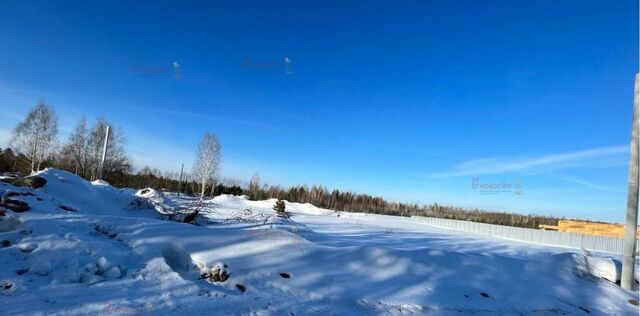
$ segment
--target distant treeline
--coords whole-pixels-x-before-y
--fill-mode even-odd
[[[421,205],[414,203],[407,203],[391,202],[379,197],[336,190],[329,190],[321,186],[297,186],[286,189],[279,186],[260,186],[256,176],[244,192],[250,199],[259,200],[271,198],[277,198],[300,203],[310,203],[316,206],[329,209],[348,212],[371,213],[398,216],[427,216],[450,219],[463,220],[493,224],[537,229],[539,224],[557,225],[559,219],[547,216],[528,215],[472,209],[468,209],[450,206],[444,206],[436,203],[429,205]]]
[[[207,196],[216,196],[221,194],[246,195],[253,200],[260,200],[275,198],[301,203],[310,203],[316,206],[339,211],[369,213],[399,216],[428,216],[510,226],[530,228],[538,228],[539,224],[557,225],[559,219],[547,216],[526,215],[440,205],[436,203],[429,205],[419,205],[415,203],[405,203],[391,202],[379,197],[336,190],[329,190],[321,186],[297,186],[286,188],[275,186],[261,185],[258,177],[254,176],[248,185],[242,186],[229,180],[209,186],[205,191]],[[146,167],[136,173],[124,172],[119,169],[106,173],[106,180],[112,185],[118,187],[129,187],[138,189],[147,187],[174,192],[180,190],[183,194],[194,195],[199,194],[200,186],[189,174],[183,175],[183,183],[179,185],[179,172],[164,172]],[[11,149],[0,150],[0,170],[7,172],[28,172],[29,166],[16,156]],[[76,172],[74,164],[57,163],[53,160],[42,163],[47,167],[54,167],[72,172]],[[91,179],[90,175],[85,177]]]
[[[258,175],[253,177],[247,186],[241,186],[239,181],[221,180],[217,178],[217,174],[221,145],[214,133],[206,133],[199,145],[193,170],[182,175],[176,172],[164,172],[146,167],[136,173],[133,172],[132,160],[125,150],[126,138],[123,131],[100,116],[90,125],[83,115],[66,141],[60,141],[57,136],[57,119],[53,108],[41,100],[13,130],[10,144],[13,148],[0,149],[0,172],[9,172],[25,174],[48,167],[54,167],[72,172],[90,181],[99,178],[105,138],[108,134],[107,148],[103,167],[105,179],[112,185],[118,187],[144,188],[148,187],[193,195],[197,193],[201,196],[214,196],[222,194],[247,195],[254,200],[261,200],[275,198],[302,203],[310,203],[319,207],[341,211],[404,216],[420,215],[521,227],[538,228],[538,224],[557,225],[557,218],[469,209],[435,204],[429,205],[391,202],[379,197],[335,190],[331,191],[321,186],[298,186],[287,188],[276,186],[261,185]]]

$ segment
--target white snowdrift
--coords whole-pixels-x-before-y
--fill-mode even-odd
[[[585,258],[586,260],[586,267],[589,273],[597,277],[600,277],[608,280],[612,282],[620,281],[622,268],[620,262],[616,261],[611,258],[602,258],[589,256]],[[636,277],[637,280],[637,274]]]
[[[180,206],[172,200],[165,197],[162,192],[157,191],[151,188],[146,188],[137,191],[134,195],[149,203],[149,205],[161,214],[168,215],[176,213],[179,210]]]
[[[364,214],[340,213],[306,204],[285,203],[292,220],[277,219],[272,209],[274,200],[250,201],[246,197],[220,196],[201,204],[201,215],[212,225],[198,226],[159,219],[157,205],[189,209],[197,199],[155,192],[113,188],[104,183],[92,184],[66,172],[49,169],[39,174],[48,180],[46,186],[20,198],[32,207],[30,211],[10,215],[21,221],[17,226],[0,233],[0,239],[8,242],[0,251],[0,315],[62,314],[66,315],[115,314],[229,315],[337,314],[342,315],[380,314],[488,315],[493,314],[599,314],[636,315],[637,307],[628,303],[638,294],[625,291],[613,283],[589,274],[609,264],[604,253],[586,259],[582,253],[570,249],[550,248],[430,228],[406,218]],[[223,270],[230,275],[224,283],[201,279],[202,273]],[[0,194],[19,189],[0,183]],[[141,198],[154,203],[131,207]],[[71,207],[76,211],[61,210],[60,205]]]

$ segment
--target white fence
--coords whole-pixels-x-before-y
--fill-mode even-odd
[[[573,233],[523,228],[479,223],[467,221],[435,218],[431,217],[414,216],[412,217],[425,224],[438,227],[490,236],[540,244],[566,247],[581,248],[589,250],[623,254],[623,239],[619,238],[607,237]]]

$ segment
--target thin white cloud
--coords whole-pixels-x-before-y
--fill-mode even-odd
[[[285,128],[267,124],[242,120],[240,119],[216,116],[202,113],[160,109],[151,109],[151,111],[161,114],[166,115],[177,115],[212,120],[227,123],[246,126],[262,128],[271,129],[285,129]]]
[[[4,111],[0,111],[0,117],[3,117],[11,120],[16,122],[16,123],[24,119],[25,115],[23,115],[20,113],[10,112]],[[0,110],[1,109],[5,106],[0,106]]]
[[[166,159],[152,155],[148,155],[136,153],[130,153],[130,156],[133,160],[134,170],[138,170],[143,167],[147,166],[151,168],[156,168],[163,171],[179,171],[180,169],[181,161],[177,159],[176,160],[169,158]]]
[[[43,90],[33,89],[24,89],[12,87],[4,86],[0,86],[0,90],[17,93],[23,94],[27,94],[41,96],[46,96],[44,95],[51,96],[60,96],[60,95],[48,92]]]
[[[564,174],[556,174],[556,177],[561,180],[572,183],[584,186],[590,188],[598,190],[614,192],[621,193],[625,193],[626,191],[597,184],[581,178]]]
[[[473,160],[461,163],[453,167],[452,170],[430,174],[429,178],[446,178],[466,176],[489,175],[502,174],[514,172],[525,172],[532,173],[573,168],[599,168],[620,165],[628,151],[628,145],[623,145],[619,146],[602,147],[586,150],[571,152],[553,154],[549,154],[537,157],[516,159],[502,158],[492,158]]]

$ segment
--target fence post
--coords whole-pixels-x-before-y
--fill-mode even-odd
[[[179,197],[180,196],[181,188],[183,173],[184,163],[182,163],[181,167],[180,178],[179,176],[178,192],[177,196]]]
[[[99,174],[99,178],[100,180],[104,180],[104,172],[106,155],[110,131],[110,127],[107,124],[106,129],[105,139],[104,143],[102,156],[100,166]]]
[[[627,212],[624,239],[624,253],[621,280],[621,286],[625,289],[632,290],[634,281],[634,271],[637,227],[638,213],[638,196],[639,166],[638,155],[639,147],[638,140],[639,126],[638,121],[640,102],[640,73],[637,73],[635,78],[633,115],[630,151],[628,182]]]

